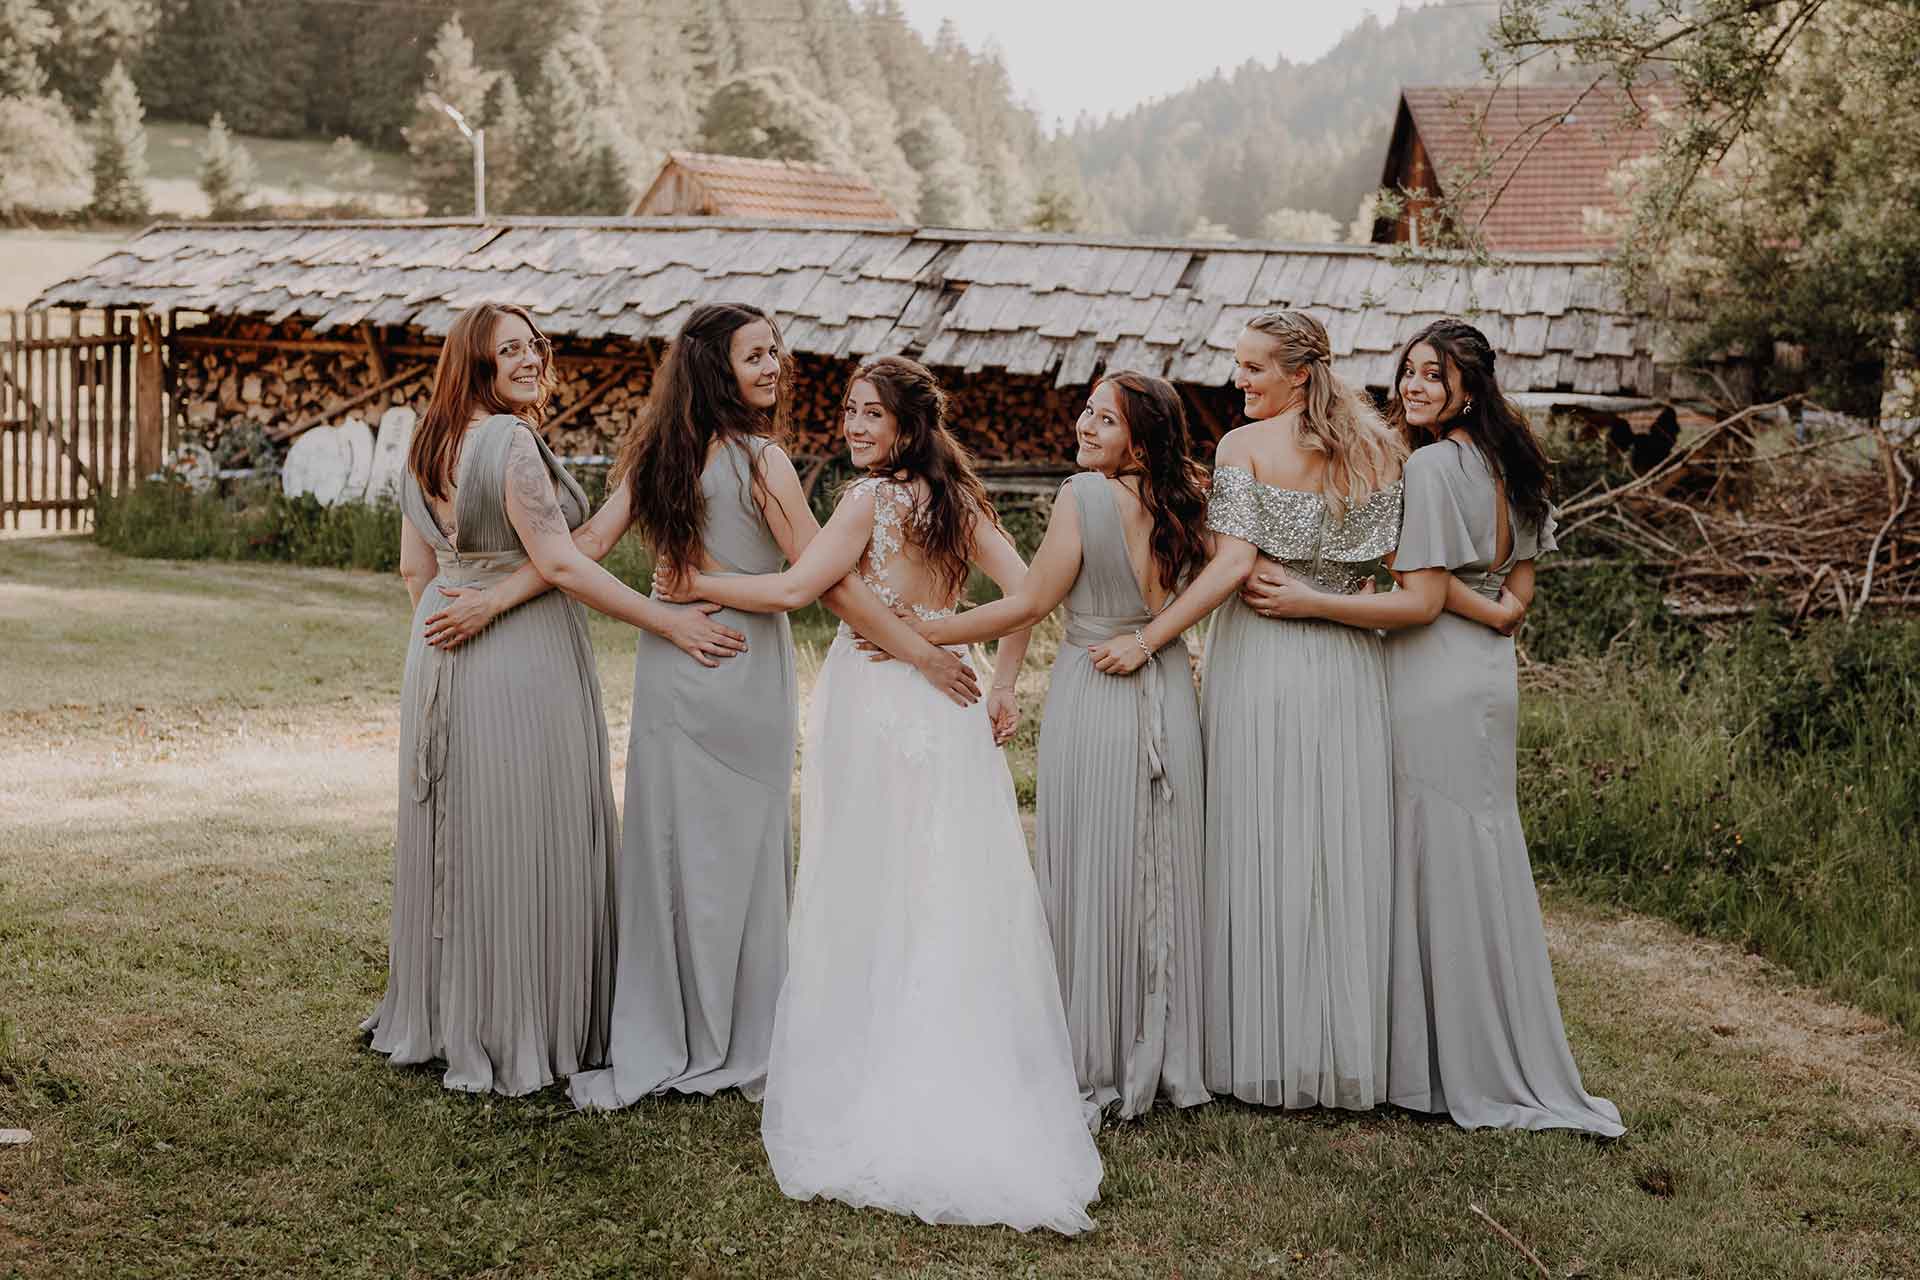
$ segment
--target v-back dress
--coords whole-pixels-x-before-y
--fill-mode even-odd
[[[764,1146],[782,1191],[797,1200],[823,1196],[943,1223],[998,1224],[1073,1233],[1089,1229],[1103,1167],[1082,1113],[1048,935],[1004,756],[994,745],[983,703],[959,708],[907,664],[869,662],[843,625],[824,662],[809,710],[802,776],[801,860],[791,933],[792,965],[780,1001],[762,1122]],[[902,604],[887,567],[911,535],[912,492],[894,481],[860,480],[874,492],[874,521],[861,577],[890,606]],[[914,604],[923,619],[951,612]]]
[[[1201,919],[1204,779],[1199,706],[1186,649],[1177,638],[1134,674],[1118,680],[1095,669],[1088,648],[1144,626],[1152,617],[1132,568],[1112,481],[1096,471],[1072,476],[1061,495],[1075,504],[1081,532],[1082,564],[1064,604],[1064,636],[1053,666],[1039,737],[1036,871],[1049,925],[1082,1096],[1125,1119],[1144,1115],[1160,1094],[1180,1108],[1211,1100],[1202,1080]]]
[[[580,1108],[616,1109],[662,1091],[708,1094],[733,1086],[756,1094],[764,1082],[776,1003],[786,971],[788,902],[791,884],[791,792],[798,694],[787,615],[719,610],[713,619],[747,636],[748,651],[706,668],[662,637],[644,631],[639,636],[627,770],[623,849],[618,868],[619,940],[609,1069],[575,1076],[570,1092]],[[700,545],[724,573],[777,573],[785,560],[751,491],[751,468],[769,442],[751,438],[714,449],[700,480],[707,513]]]
[[[415,608],[403,682],[390,968],[386,994],[363,1028],[396,1065],[444,1060],[447,1088],[523,1095],[605,1060],[614,946],[610,883],[618,839],[600,688],[583,607],[556,590],[521,604],[458,648],[442,651],[424,640],[424,620],[447,603],[442,587],[481,588],[508,575],[528,558],[505,513],[505,460],[519,419],[500,414],[472,427],[462,442],[457,470],[454,539],[442,534],[415,477],[408,474],[401,491],[403,513],[433,548],[439,569]],[[589,514],[585,494],[535,435],[569,526],[578,526]]]
[[[1431,625],[1392,632],[1386,645],[1394,757],[1394,889],[1390,1080],[1390,1101],[1415,1110],[1447,1113],[1464,1128],[1570,1128],[1610,1137],[1625,1131],[1614,1103],[1586,1094],[1565,1035],[1516,796],[1517,682],[1513,639],[1457,615],[1443,612]],[[1499,489],[1484,454],[1450,438],[1417,449],[1407,464],[1404,520],[1395,569],[1444,568],[1488,598],[1496,598],[1515,564],[1555,549],[1551,516],[1541,528],[1508,511],[1512,550],[1496,564]]]
[[[1206,1014],[1205,1077],[1209,1090],[1268,1106],[1368,1109],[1386,1097],[1388,1034],[1388,949],[1392,843],[1387,689],[1379,634],[1326,621],[1262,618],[1234,594],[1213,614],[1203,675],[1203,719],[1207,773],[1205,857]],[[1315,590],[1350,594],[1360,590],[1395,544],[1402,498],[1398,482],[1333,520],[1321,495],[1262,484],[1245,468],[1224,465],[1215,471],[1208,518],[1211,529],[1249,541]]]

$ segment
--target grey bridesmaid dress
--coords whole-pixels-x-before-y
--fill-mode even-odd
[[[1394,755],[1394,892],[1389,1100],[1414,1110],[1449,1114],[1462,1128],[1569,1128],[1609,1137],[1625,1132],[1615,1105],[1586,1093],[1566,1041],[1516,797],[1517,684],[1513,640],[1457,615],[1443,612],[1431,625],[1392,632],[1386,644]],[[1446,568],[1481,594],[1495,599],[1513,565],[1555,548],[1551,518],[1539,529],[1508,513],[1513,545],[1505,560],[1495,563],[1498,505],[1502,500],[1493,474],[1478,448],[1448,439],[1416,450],[1406,466],[1404,516],[1395,569]]]
[[[1204,669],[1203,720],[1207,769],[1205,833],[1205,1081],[1211,1091],[1268,1106],[1368,1109],[1386,1097],[1389,925],[1392,841],[1389,795],[1391,766],[1385,670],[1378,633],[1319,620],[1269,619],[1252,612],[1235,594],[1213,615]],[[1244,467],[1218,467],[1208,509],[1211,529],[1250,541],[1316,590],[1350,594],[1361,589],[1394,544],[1400,518],[1400,485],[1381,490],[1334,521],[1321,495],[1262,484]]]
[[[778,996],[786,973],[788,908],[792,882],[791,795],[798,689],[787,616],[720,610],[712,618],[747,635],[748,651],[708,669],[658,635],[639,635],[627,773],[623,850],[618,869],[619,943],[608,1069],[574,1077],[572,1099],[581,1109],[616,1109],[664,1091],[707,1094],[734,1086],[756,1096],[764,1084]],[[752,438],[715,449],[700,479],[706,505],[703,550],[728,573],[762,574],[780,571],[784,559],[751,492],[751,466],[769,442]]]
[[[1151,616],[1127,556],[1125,534],[1109,478],[1089,471],[1066,482],[1080,521],[1083,563],[1065,602],[1065,634],[1052,669],[1039,740],[1036,873],[1046,911],[1079,1084],[1087,1100],[1126,1119],[1144,1115],[1161,1093],[1180,1108],[1211,1100],[1202,1080],[1201,893],[1204,774],[1198,701],[1184,645],[1177,638],[1132,676],[1116,679],[1094,668],[1087,648],[1146,625]]]
[[[424,642],[424,619],[444,604],[444,587],[483,587],[511,573],[528,559],[504,508],[504,465],[518,419],[500,414],[470,428],[459,453],[453,541],[442,534],[413,475],[402,484],[402,510],[433,548],[440,570],[415,609],[403,680],[398,810],[388,988],[363,1028],[396,1065],[444,1060],[447,1088],[523,1095],[606,1059],[614,943],[610,883],[618,840],[600,688],[582,606],[554,590],[513,609],[459,648],[444,652]],[[570,527],[588,515],[586,496],[536,436]]]

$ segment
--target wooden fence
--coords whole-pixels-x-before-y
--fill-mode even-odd
[[[56,530],[90,526],[94,501],[100,493],[119,493],[159,467],[169,442],[163,319],[140,310],[0,311],[0,528]]]

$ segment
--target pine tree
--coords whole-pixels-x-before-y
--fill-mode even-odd
[[[796,76],[784,67],[758,67],[728,79],[715,90],[702,121],[699,149],[719,154],[820,163],[843,169],[854,166],[849,122],[844,112],[805,89]]]
[[[40,56],[57,39],[57,29],[52,18],[44,8],[32,0],[0,0],[0,97],[33,98],[43,94],[47,85],[47,78]]]
[[[0,96],[0,221],[24,214],[68,214],[83,208],[90,199],[90,160],[85,140],[61,100],[50,96]]]
[[[251,154],[243,144],[234,139],[221,115],[215,112],[209,123],[209,132],[201,154],[199,185],[209,203],[211,216],[216,219],[231,220],[244,214],[252,199],[256,170]]]
[[[842,101],[850,129],[850,143],[855,169],[865,174],[903,219],[913,219],[920,203],[921,180],[900,146],[899,118],[891,104],[875,93],[862,88],[853,88]]]
[[[557,214],[624,214],[631,205],[635,148],[622,127],[627,105],[598,46],[582,34],[564,36],[546,54],[528,104],[529,136],[539,142],[524,149],[523,183],[515,201],[522,207]]]
[[[134,82],[122,63],[115,62],[104,83],[90,122],[93,147],[93,211],[96,216],[115,221],[135,221],[146,218],[151,210],[146,184],[148,172],[142,108]]]
[[[979,175],[967,160],[965,140],[946,113],[934,106],[924,109],[901,138],[902,149],[923,180],[917,219],[924,225],[950,227],[984,227],[990,219],[980,191]]]
[[[526,149],[532,142],[529,114],[513,76],[501,73],[488,97],[485,114],[486,194],[488,210],[501,213],[522,212],[519,202],[525,176]]]
[[[472,128],[482,127],[487,98],[496,74],[476,66],[472,44],[457,14],[442,24],[429,55],[426,81],[415,100],[414,121],[403,130],[412,160],[412,189],[425,201],[430,216],[462,215],[474,211],[473,161],[471,144],[449,117],[431,102],[429,95],[435,95],[461,113]]]
[[[325,165],[327,186],[338,195],[351,201],[366,195],[372,185],[374,172],[373,160],[359,143],[350,136],[342,135],[335,138],[328,150]]]

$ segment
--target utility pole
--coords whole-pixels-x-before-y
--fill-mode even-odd
[[[431,105],[448,116],[471,145],[473,155],[474,215],[477,221],[484,223],[486,219],[485,184],[485,156],[484,129],[477,130],[470,126],[462,113],[435,93],[429,92],[424,96]]]

